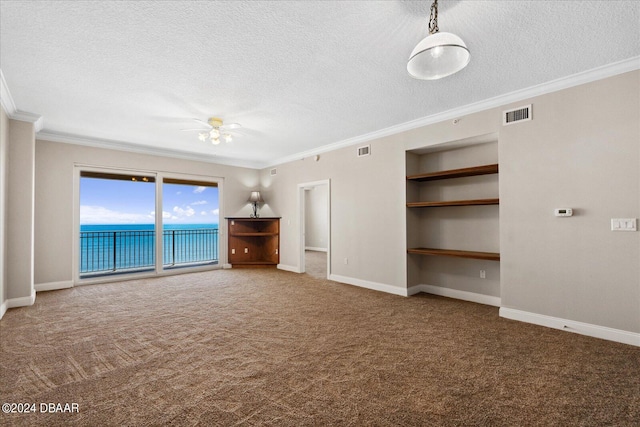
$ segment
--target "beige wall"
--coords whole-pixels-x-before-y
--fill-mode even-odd
[[[223,178],[223,195],[220,222],[224,221],[223,216],[248,216],[251,209],[247,202],[249,192],[258,187],[259,179],[257,170],[214,164],[96,148],[38,140],[36,144],[36,171],[35,266],[35,281],[36,285],[73,281],[73,263],[74,171],[75,165],[88,165],[96,167],[109,167]]]
[[[331,274],[406,289],[406,268],[404,260],[405,245],[404,220],[404,153],[401,139],[389,138],[382,140],[371,141],[371,155],[357,158],[356,147],[350,147],[322,154],[317,162],[311,157],[277,166],[277,176],[270,176],[270,169],[263,170],[261,175],[266,199],[275,213],[282,216],[281,229],[281,254],[280,263],[295,269],[299,267],[300,253],[300,229],[297,185],[330,178],[331,218]]]
[[[640,232],[611,232],[610,218],[638,218],[640,214],[640,71],[636,71],[532,99],[533,107],[533,121],[502,128],[499,141],[501,207],[502,303],[505,307],[629,331],[640,332]],[[554,218],[553,209],[562,207],[574,208],[575,216],[568,218]]]
[[[262,183],[271,208],[283,217],[281,244],[281,264],[297,266],[299,258],[299,231],[296,186],[300,183],[324,179],[331,179],[331,272],[351,279],[407,288],[405,151],[488,134],[498,134],[500,216],[499,225],[500,273],[500,295],[503,307],[632,332],[640,333],[640,232],[610,232],[610,218],[621,217],[638,218],[640,214],[640,71],[636,71],[462,117],[458,122],[446,121],[372,141],[370,157],[356,158],[354,146],[322,154],[318,163],[309,158],[277,166],[277,176],[271,176],[268,168],[261,172]],[[501,110],[522,105],[533,102],[533,121],[502,127]],[[563,207],[575,208],[576,216],[569,218],[555,218],[552,210]]]
[[[5,250],[6,244],[6,225],[5,221],[7,180],[7,152],[9,133],[9,120],[4,109],[0,107],[0,306],[6,308],[6,299],[7,301],[6,288]],[[0,318],[2,315],[2,309],[0,309]]]
[[[6,291],[8,300],[13,300],[11,306],[32,304],[35,296],[33,277],[34,255],[34,210],[35,164],[34,160],[35,144],[35,132],[33,123],[9,119],[8,152],[6,215],[6,265]]]

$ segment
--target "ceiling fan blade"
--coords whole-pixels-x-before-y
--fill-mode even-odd
[[[235,129],[242,127],[242,125],[238,123],[229,123],[231,124],[227,124],[220,127],[222,129],[228,130]]]
[[[195,120],[196,122],[206,126],[206,127],[210,129],[211,128],[213,127],[208,123],[204,121],[194,118],[193,117],[194,122]]]
[[[204,128],[187,128],[185,129],[179,129],[182,131],[198,131],[209,132],[210,130],[210,128],[202,129]]]

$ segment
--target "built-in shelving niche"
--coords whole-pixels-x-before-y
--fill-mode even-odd
[[[406,151],[407,231],[407,256],[408,286],[428,285],[500,298],[499,212],[499,171],[497,135],[492,134],[413,150]],[[481,278],[481,270],[485,272],[485,278]]]

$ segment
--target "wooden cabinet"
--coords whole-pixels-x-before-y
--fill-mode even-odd
[[[280,218],[264,218],[228,217],[228,259],[230,264],[235,268],[276,267],[279,262],[279,228]]]
[[[407,182],[425,182],[457,178],[494,174],[498,174],[498,164],[485,165],[427,173],[411,175],[407,176]],[[478,259],[499,261],[500,257],[499,253],[489,252],[482,252],[462,250],[443,249],[416,247],[418,248],[410,248],[406,251],[411,254],[448,256],[455,257]],[[496,205],[500,202],[498,198],[487,198],[485,199],[471,199],[457,200],[408,202],[406,207],[410,209],[421,208],[431,208],[461,206]]]

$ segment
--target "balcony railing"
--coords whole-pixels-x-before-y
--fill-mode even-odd
[[[118,230],[114,231],[80,231],[80,272],[81,276],[127,272],[153,269],[155,265],[155,230]],[[185,229],[163,230],[163,268],[169,268],[197,264],[206,264],[217,263],[219,259],[218,250],[218,228],[207,228],[205,229]]]

